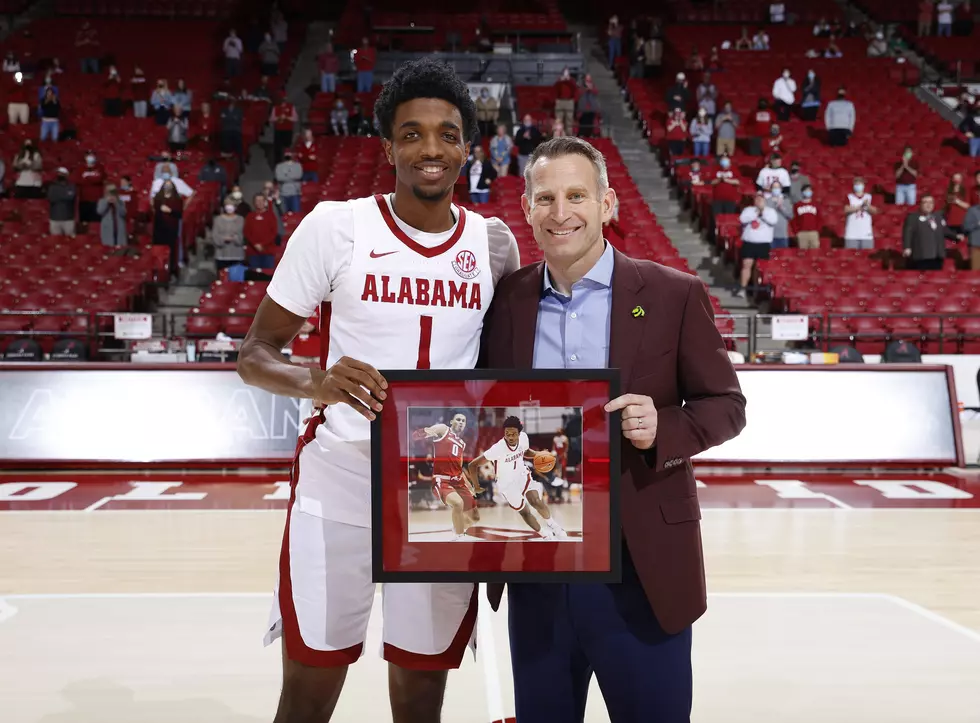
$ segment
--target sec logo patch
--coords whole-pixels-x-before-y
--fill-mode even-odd
[[[463,250],[457,254],[452,264],[453,268],[460,277],[469,280],[475,278],[480,272],[475,255],[471,251]]]

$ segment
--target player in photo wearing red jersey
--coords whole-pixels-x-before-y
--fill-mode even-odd
[[[480,490],[475,488],[463,473],[463,455],[467,443],[461,438],[466,426],[466,416],[462,413],[456,413],[448,424],[438,423],[416,432],[416,438],[429,440],[432,444],[433,464],[433,488],[435,493],[452,511],[452,521],[455,541],[464,541],[467,528],[475,521],[474,516],[476,508],[475,496]]]

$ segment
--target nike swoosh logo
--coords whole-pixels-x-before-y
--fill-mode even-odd
[[[386,252],[382,253],[378,253],[372,250],[369,255],[374,259],[379,258],[399,252],[397,250],[395,251]]]

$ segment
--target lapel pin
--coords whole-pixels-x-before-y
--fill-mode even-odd
[[[633,308],[632,313],[633,318],[640,318],[645,316],[645,311],[642,306],[637,306]]]

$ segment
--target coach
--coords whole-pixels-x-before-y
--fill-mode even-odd
[[[709,299],[698,277],[625,256],[603,240],[602,229],[617,204],[602,154],[585,140],[560,136],[537,147],[527,164],[522,206],[545,260],[519,269],[500,282],[484,328],[482,364],[492,368],[619,368],[624,395],[607,403],[606,411],[621,410],[623,434],[621,512],[624,537],[622,584],[510,584],[509,589],[509,629],[518,723],[581,723],[592,673],[597,676],[612,723],[676,723],[689,720],[692,705],[691,626],[707,609],[699,510],[691,457],[736,436],[745,424],[745,400],[714,321]],[[503,585],[488,586],[491,607],[499,607]]]

